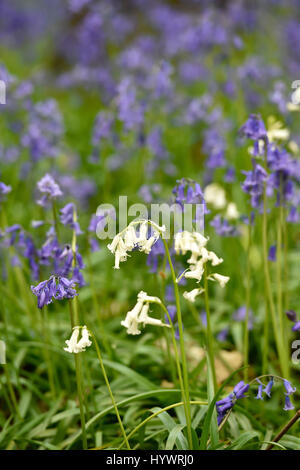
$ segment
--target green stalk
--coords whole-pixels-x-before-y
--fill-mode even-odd
[[[207,350],[212,373],[212,377],[213,381],[214,391],[213,396],[217,389],[217,384],[215,367],[214,358],[214,343],[211,326],[211,322],[208,291],[207,272],[207,268],[205,263],[204,268],[204,293],[205,301],[206,317],[207,323],[206,332]]]
[[[165,248],[171,272],[172,280],[174,288],[176,303],[179,334],[181,357],[183,376],[183,383],[184,385],[183,396],[185,404],[186,419],[188,439],[190,450],[193,450],[192,431],[190,401],[188,374],[186,358],[184,342],[182,317],[180,303],[179,291],[176,277],[168,246],[165,239],[162,238]]]
[[[103,375],[109,394],[119,423],[122,434],[128,450],[131,450],[126,434],[118,409],[113,393],[111,389],[107,374],[105,368],[102,358],[102,357],[98,343],[94,334],[90,331],[90,333],[94,341],[95,346],[97,355]]]
[[[177,344],[176,340],[174,327],[168,311],[164,304],[162,302],[160,305],[166,314],[168,319],[171,331],[171,335],[173,346],[175,356],[175,360],[179,382],[179,384],[184,402],[184,407],[185,415],[187,415],[188,411],[186,407],[186,403],[184,399],[185,394],[184,390],[184,385],[181,368],[180,361]]]
[[[168,318],[169,324],[170,324],[171,334],[172,341],[175,355],[175,359],[177,370],[179,382],[180,387],[182,391],[182,396],[184,396],[184,385],[181,368],[180,361],[177,344],[176,341],[174,327],[168,311],[164,304],[161,304],[162,309],[164,310]]]
[[[82,439],[84,451],[88,448],[87,443],[86,429],[86,425],[84,407],[84,397],[82,387],[82,381],[81,359],[78,354],[74,354],[75,365],[76,377],[77,389],[79,400],[80,414],[82,433]],[[69,302],[70,316],[72,330],[76,325],[79,325],[79,318],[78,311],[77,298],[76,296],[71,300],[70,298]],[[73,262],[72,264],[74,268],[76,264],[76,232],[73,228],[72,243]],[[75,223],[77,220],[77,215],[75,209],[74,211],[73,217]],[[74,304],[74,309],[72,308]]]
[[[265,310],[264,329],[264,333],[263,339],[264,337],[263,345],[264,343],[262,358],[262,373],[266,375],[268,368],[268,354],[269,334],[269,324],[268,305],[268,301],[266,297],[265,298]]]
[[[251,224],[249,216],[248,236],[247,259],[247,266],[246,289],[246,311],[244,329],[244,367],[245,365],[244,374],[244,379],[245,383],[248,383],[248,379],[249,373],[248,369],[249,363],[249,319],[250,301],[251,267],[250,261],[251,239],[252,239],[251,234]]]
[[[283,233],[284,255],[284,286],[283,290],[284,294],[284,310],[286,311],[288,308],[289,301],[288,292],[288,234],[286,216],[286,209],[282,207],[283,211]]]
[[[52,199],[52,211],[54,223],[55,230],[57,238],[59,238],[59,227],[57,214],[56,203],[55,199]]]
[[[89,279],[91,288],[93,303],[97,315],[99,326],[99,328],[105,350],[109,357],[112,358],[112,351],[108,340],[107,339],[104,327],[103,326],[103,322],[99,304],[95,287],[95,285],[93,273],[93,269],[91,263],[91,250],[89,245],[87,249],[88,251],[88,265]]]
[[[282,234],[283,216],[282,197],[280,197],[279,218],[277,221],[277,254],[276,263],[277,285],[277,306],[281,339],[283,350],[285,357],[286,370],[285,374],[285,378],[289,380],[289,363],[287,355],[287,347],[285,347],[284,315],[283,306],[282,283]],[[280,183],[280,196],[282,195],[281,186],[282,186]]]
[[[163,332],[165,339],[166,346],[166,350],[167,354],[166,353],[167,364],[169,364],[171,368],[171,375],[172,381],[175,385],[176,379],[176,373],[171,355],[170,342],[169,336],[165,328],[163,328]],[[166,259],[166,255],[165,253],[163,260],[163,262],[160,288],[161,292],[161,298],[164,303],[165,299],[165,279]],[[173,330],[173,326],[167,309],[163,304],[163,308],[168,318],[170,326],[172,327],[172,332]],[[174,335],[174,340],[175,338],[175,333]],[[176,343],[176,339],[175,344],[177,347]]]
[[[84,399],[82,387],[82,378],[81,363],[80,358],[78,354],[74,354],[76,377],[77,390],[79,401],[80,415],[81,423],[82,437],[83,449],[87,451],[88,445],[87,447],[86,425],[85,420],[84,403]],[[74,313],[72,302],[76,299],[71,300],[70,298],[69,302],[70,316],[72,330],[75,325],[79,324],[78,323],[78,312]]]
[[[278,320],[276,316],[274,301],[272,292],[271,288],[271,284],[269,268],[268,261],[268,251],[267,228],[267,205],[266,186],[266,182],[264,182],[263,199],[263,225],[262,229],[263,251],[264,272],[265,282],[265,287],[271,315],[272,322],[277,351],[279,356],[279,360],[282,371],[284,375],[286,371],[285,356],[281,339],[278,329]],[[269,345],[268,342],[265,346],[268,352]],[[267,312],[266,310],[265,323],[267,320]]]

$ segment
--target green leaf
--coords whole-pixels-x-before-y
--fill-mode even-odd
[[[176,395],[178,399],[181,395],[181,390],[161,389],[157,389],[135,395],[134,395],[118,403],[117,404],[118,408],[129,404],[137,400],[141,400],[152,397]],[[110,412],[114,412],[114,406],[110,406],[93,416],[86,424],[86,431],[99,420]],[[70,448],[75,441],[81,436],[82,431],[79,430],[71,436],[61,443],[61,448]]]
[[[158,418],[164,425],[170,433],[177,425],[173,418],[166,412],[163,412],[158,415]],[[187,441],[180,429],[179,431],[178,429],[175,441],[176,445],[179,450],[186,450],[188,447]],[[159,407],[155,407],[150,410],[154,413],[161,410],[161,408]]]
[[[130,380],[138,385],[139,385],[147,390],[153,390],[156,386],[155,384],[150,381],[140,374],[136,372],[130,368],[122,364],[111,361],[104,359],[103,361],[105,365],[106,366],[110,368],[118,371],[122,374],[129,378]]]
[[[246,444],[250,441],[254,439],[259,439],[260,433],[259,435],[258,431],[247,431],[240,436],[234,441],[232,443],[228,448],[227,446],[227,450],[239,450],[245,447]]]
[[[279,442],[282,445],[288,449],[296,450],[300,450],[300,438],[298,438],[298,437],[286,434],[286,435],[281,438]]]
[[[180,424],[176,424],[176,425],[171,431],[168,437],[166,445],[165,450],[172,450],[175,444],[175,442],[178,437],[178,435],[182,430],[185,426]]]

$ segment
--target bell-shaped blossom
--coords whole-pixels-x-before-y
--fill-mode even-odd
[[[221,287],[222,288],[224,288],[227,283],[230,279],[230,277],[222,275],[217,273],[212,273],[214,274],[210,274],[210,277],[209,275],[208,279],[217,281]]]
[[[66,351],[70,353],[74,353],[76,354],[85,351],[87,347],[91,346],[92,343],[89,338],[90,335],[88,330],[86,326],[81,327],[76,325],[73,329],[73,331],[70,339],[65,341],[67,345],[68,346],[63,349]],[[78,339],[81,332],[81,337],[78,342]]]
[[[148,324],[155,326],[165,326],[169,327],[170,325],[164,323],[159,319],[153,318],[148,315],[149,309],[149,304],[154,303],[161,304],[161,300],[157,297],[152,296],[148,296],[146,292],[142,291],[137,295],[137,302],[133,309],[127,313],[125,320],[120,323],[127,329],[127,333],[133,335],[137,335],[141,333],[140,326],[142,325],[144,326]]]
[[[115,255],[115,269],[119,269],[120,263],[126,261],[129,252],[130,252],[136,248],[149,255],[153,246],[156,242],[161,234],[165,231],[165,226],[159,226],[152,221],[142,220],[140,221],[132,221],[127,228],[115,236],[110,245],[107,245],[108,249]],[[152,232],[148,238],[149,225],[151,226]],[[139,231],[135,230],[138,225],[139,227]]]
[[[195,302],[196,297],[204,292],[204,289],[200,288],[196,288],[189,292],[185,291],[183,295],[184,298],[189,301],[193,303]]]
[[[289,411],[294,409],[295,408],[293,404],[291,402],[290,397],[289,395],[285,395],[285,405],[283,409],[286,411]]]

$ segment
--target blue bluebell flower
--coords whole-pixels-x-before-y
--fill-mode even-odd
[[[274,378],[272,377],[271,379],[266,386],[265,388],[264,386],[263,392],[269,397],[271,397],[271,390],[273,386],[274,382]]]
[[[38,308],[42,309],[46,305],[52,303],[53,299],[61,300],[66,298],[68,299],[72,298],[77,295],[75,288],[75,282],[66,278],[62,277],[51,276],[49,280],[44,281],[40,282],[37,286],[31,286],[31,289],[34,295],[36,295],[38,303]]]
[[[286,395],[290,395],[296,392],[296,388],[292,386],[292,385],[288,380],[284,379],[284,386],[286,390]]]
[[[240,134],[246,136],[246,137],[251,139],[257,141],[261,139],[263,140],[267,140],[267,131],[265,125],[263,121],[259,115],[251,114],[246,122],[240,129]]]
[[[286,393],[285,398],[285,405],[283,409],[286,411],[289,411],[294,409],[294,405],[292,404],[290,399],[290,395],[287,395]]]
[[[258,387],[258,390],[256,398],[255,396],[256,399],[260,399],[263,400],[263,385],[261,382]]]

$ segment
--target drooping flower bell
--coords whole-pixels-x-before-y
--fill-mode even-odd
[[[213,251],[208,251],[206,245],[209,239],[197,232],[191,232],[185,231],[183,232],[178,232],[175,236],[174,248],[176,253],[186,254],[187,251],[191,252],[191,256],[187,261],[190,267],[190,268],[181,275],[179,279],[184,276],[187,279],[195,279],[199,283],[203,276],[205,270],[204,266],[209,261],[213,267],[222,263],[223,259],[218,257]],[[220,285],[222,289],[229,280],[229,277],[221,275],[217,273],[212,273],[207,278],[208,280],[217,281]],[[184,297],[189,301],[194,302],[197,295],[202,294],[203,289],[195,289],[190,292],[185,292]]]
[[[87,347],[91,346],[92,343],[89,338],[90,335],[88,330],[86,326],[81,327],[76,325],[73,329],[73,331],[70,339],[65,341],[67,345],[68,346],[63,349],[67,352],[76,354],[85,351]],[[78,339],[81,332],[81,337],[78,342]]]
[[[165,232],[165,226],[160,226],[152,221],[144,220],[134,221],[129,224],[127,228],[115,236],[111,244],[107,245],[108,249],[115,255],[115,269],[119,269],[120,262],[126,261],[129,252],[130,252],[136,248],[141,251],[147,254],[151,252],[152,247],[156,242],[161,234]],[[149,238],[148,233],[149,224],[153,230]],[[137,226],[139,226],[139,232],[135,231]]]
[[[153,318],[148,315],[150,304],[151,303],[161,304],[161,301],[158,297],[148,296],[146,292],[140,291],[137,297],[137,302],[135,306],[132,310],[128,312],[124,321],[121,321],[121,325],[127,329],[127,333],[133,335],[137,335],[141,334],[140,325],[146,326],[144,325],[163,326],[170,327],[170,325],[164,323],[159,319]]]

